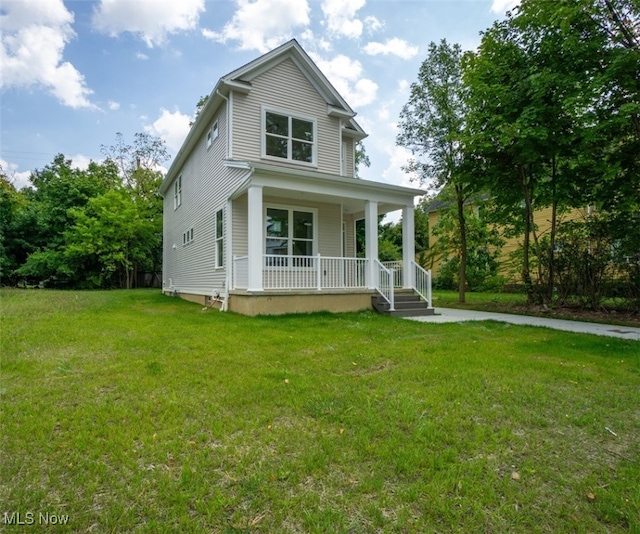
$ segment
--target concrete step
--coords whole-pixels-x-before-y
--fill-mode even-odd
[[[421,299],[418,295],[406,293],[394,296],[394,311],[389,311],[389,304],[384,298],[379,295],[372,296],[372,306],[378,313],[395,316],[404,317],[426,316],[434,314],[434,309],[428,307],[426,302]]]

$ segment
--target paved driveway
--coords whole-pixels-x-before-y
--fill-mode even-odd
[[[417,317],[408,317],[407,319],[424,322],[441,323],[490,320],[522,325],[538,326],[573,332],[584,333],[640,341],[640,328],[566,320],[510,314],[443,308],[436,308],[436,315]]]

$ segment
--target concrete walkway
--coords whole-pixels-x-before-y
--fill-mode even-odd
[[[407,317],[407,319],[424,322],[441,323],[472,321],[483,321],[490,320],[514,324],[544,327],[560,330],[620,338],[630,340],[640,341],[640,328],[594,323],[539,317],[510,314],[443,308],[436,308],[436,314],[431,316]]]

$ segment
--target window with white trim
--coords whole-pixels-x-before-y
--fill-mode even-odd
[[[216,253],[215,264],[216,268],[221,268],[224,264],[224,214],[223,209],[216,211],[215,218],[215,245]]]
[[[270,256],[313,256],[316,248],[316,240],[315,223],[316,215],[315,210],[301,208],[267,207],[266,212],[265,239],[265,253]],[[267,259],[267,265],[278,266],[287,266],[287,258],[280,259],[272,257]],[[297,266],[311,266],[310,260],[305,260],[297,257],[293,264]]]
[[[219,134],[219,124],[217,120],[213,123],[213,124],[211,128],[207,131],[206,144],[207,149],[209,149],[214,141],[218,138]]]
[[[194,239],[194,230],[195,229],[191,228],[190,229],[183,233],[183,246],[185,246],[191,243]]]
[[[180,175],[176,180],[174,183],[174,210],[178,208],[181,204],[182,184],[182,175]]]
[[[315,163],[315,152],[316,124],[314,120],[297,116],[272,111],[264,110],[264,156],[283,159],[295,162],[311,164]]]

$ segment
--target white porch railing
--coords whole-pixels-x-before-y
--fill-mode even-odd
[[[388,269],[393,270],[394,274],[394,288],[401,288],[404,286],[403,269],[403,261],[386,261],[381,263]]]
[[[248,289],[248,256],[234,256],[233,265],[233,271],[232,288],[244,289]]]
[[[389,311],[395,311],[394,302],[394,270],[387,267],[377,260],[374,260],[376,281],[376,289],[380,295],[389,303]]]
[[[329,289],[368,289],[366,273],[368,260],[364,258],[329,257],[321,256],[299,256],[263,255],[262,283],[264,290],[314,289],[318,290]],[[395,288],[403,288],[403,261],[382,263],[374,259],[374,285],[376,289],[390,305],[390,310],[394,309]],[[412,260],[409,268],[413,270],[413,289],[427,302],[428,306],[432,307],[431,280],[431,272],[424,269]],[[233,268],[233,289],[248,289],[248,256],[235,256]]]
[[[413,281],[413,289],[426,301],[429,308],[432,308],[432,299],[431,276],[431,270],[426,270],[419,265],[415,261],[411,261],[411,265],[414,270]]]
[[[265,290],[312,289],[320,290],[327,289],[363,289],[367,287],[365,276],[367,259],[361,258],[352,258],[316,256],[299,256],[263,255],[262,284]],[[233,287],[237,289],[246,289],[248,285],[248,256],[234,257],[234,266]]]

